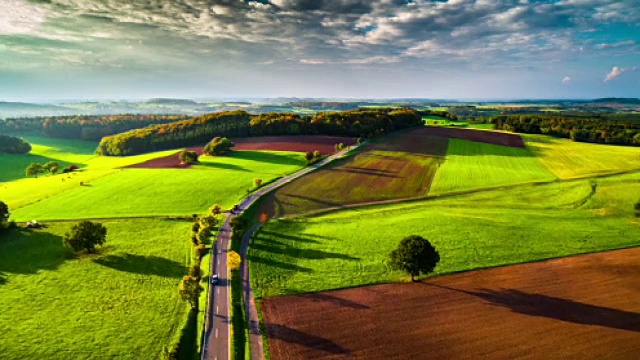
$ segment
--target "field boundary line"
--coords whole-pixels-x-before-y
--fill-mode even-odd
[[[640,169],[626,171],[593,176],[565,179],[557,179],[549,181],[542,181],[528,182],[510,185],[467,190],[430,195],[421,196],[398,199],[392,199],[336,206],[288,216],[279,217],[279,219],[291,219],[307,217],[312,217],[332,212],[357,208],[361,208],[372,207],[382,205],[387,205],[435,200],[445,198],[475,194],[500,190],[506,190],[529,186],[539,186],[557,183],[567,183],[593,179],[600,179],[640,172]]]

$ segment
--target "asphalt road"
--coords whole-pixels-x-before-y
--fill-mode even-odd
[[[353,146],[326,158],[293,174],[284,177],[275,182],[264,187],[246,198],[239,204],[236,214],[230,214],[221,226],[216,242],[215,254],[212,264],[212,274],[217,274],[219,278],[218,285],[210,286],[209,303],[207,321],[207,331],[205,335],[205,344],[202,359],[209,360],[227,360],[231,358],[230,339],[231,320],[230,315],[230,280],[227,265],[227,254],[230,249],[230,240],[231,228],[229,223],[232,218],[241,214],[250,206],[264,195],[341,157],[358,146]],[[264,359],[264,353],[262,341],[258,326],[259,322],[254,298],[250,288],[248,265],[246,258],[247,250],[251,235],[258,227],[254,227],[245,235],[241,252],[243,263],[242,279],[245,301],[247,305],[247,320],[249,325],[252,359]]]

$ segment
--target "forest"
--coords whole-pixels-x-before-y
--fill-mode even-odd
[[[634,117],[618,117],[611,119],[580,117],[569,117],[545,115],[495,116],[483,121],[493,123],[495,129],[521,133],[538,134],[544,134],[558,137],[569,138],[574,141],[582,142],[640,146],[640,122]]]
[[[123,132],[152,125],[169,123],[190,118],[190,116],[184,115],[123,114],[121,115],[107,115],[97,116],[89,115],[67,116],[40,117],[30,118],[11,118],[4,121],[0,121],[0,132],[19,133],[43,133],[52,137],[69,139],[98,140],[105,136]]]
[[[234,111],[209,114],[169,124],[152,126],[102,138],[97,151],[102,155],[125,156],[154,151],[205,144],[215,136],[230,137],[243,137],[247,136],[312,134],[335,135],[367,138],[377,136],[389,132],[423,124],[421,117],[414,109],[362,109],[340,112],[322,112],[310,117],[291,113],[275,113],[252,115],[244,111]]]

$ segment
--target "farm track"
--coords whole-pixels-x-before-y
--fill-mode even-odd
[[[473,359],[480,358],[503,359],[525,358],[530,359],[583,359],[586,353],[588,358],[636,359],[640,349],[640,304],[636,300],[640,295],[639,259],[640,247],[461,273],[429,279],[414,283],[377,285],[311,294],[270,298],[263,301],[272,360],[312,359]]]
[[[521,187],[536,186],[540,186],[549,184],[581,181],[589,179],[599,179],[640,172],[640,169],[633,170],[578,178],[564,179],[558,179],[551,181],[541,181],[524,183],[494,187],[490,187],[439,194],[399,199],[384,200],[336,206],[299,214],[293,214],[281,217],[281,219],[316,216],[328,213],[335,211],[374,206],[407,203],[434,200],[494,191],[516,189]],[[583,200],[579,203],[575,205],[575,209],[585,205],[597,193],[597,183],[592,189],[591,193]]]

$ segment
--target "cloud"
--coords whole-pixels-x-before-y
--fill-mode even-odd
[[[618,77],[624,73],[627,72],[631,72],[636,70],[638,68],[634,67],[630,67],[622,68],[615,66],[607,76],[605,77],[604,82],[607,82],[612,80]]]
[[[623,41],[615,43],[605,43],[599,44],[595,47],[598,49],[609,49],[616,48],[633,46],[637,44],[636,40],[626,40],[628,41]]]
[[[572,78],[568,76],[566,76],[560,81],[564,84],[568,84],[572,82]]]
[[[47,8],[29,3],[23,0],[2,0],[0,3],[0,35],[21,34],[27,34],[39,29],[42,24],[46,21]]]

